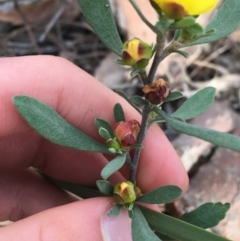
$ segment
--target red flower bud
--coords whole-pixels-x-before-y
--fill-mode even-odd
[[[137,138],[140,128],[140,124],[135,120],[132,120],[128,121],[123,121],[119,122],[116,124],[115,125],[113,129],[114,129],[114,133],[121,146],[122,149],[127,149],[131,147],[132,145],[136,144]]]
[[[167,83],[165,80],[161,79],[157,79],[149,86],[150,85],[145,85],[143,89],[142,89],[144,93],[146,99],[153,104],[157,105],[161,103],[165,100],[167,99],[167,98],[170,94],[171,93]]]

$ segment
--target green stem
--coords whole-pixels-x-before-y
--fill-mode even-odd
[[[137,140],[137,144],[142,144],[143,141],[146,135],[146,134],[148,127],[148,118],[150,113],[150,109],[148,106],[144,106],[142,114],[142,118],[141,125]],[[141,154],[141,149],[136,149],[134,153],[134,154],[131,165],[130,166],[130,178],[131,182],[135,184],[136,186],[136,176],[139,162],[140,152]]]
[[[161,35],[162,37],[162,33],[153,25],[147,20],[143,14],[138,6],[134,0],[129,0],[132,5],[142,20],[150,29],[158,35]]]

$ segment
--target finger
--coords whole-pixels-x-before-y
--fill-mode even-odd
[[[20,117],[15,110],[11,102],[12,95],[21,94],[25,94],[30,95],[53,106],[60,114],[70,122],[94,138],[99,139],[97,132],[94,126],[93,122],[96,117],[101,117],[106,119],[113,123],[113,117],[112,110],[115,103],[118,102],[122,104],[127,118],[140,120],[140,116],[124,100],[102,85],[93,78],[75,66],[64,60],[52,57],[26,57],[24,58],[4,59],[0,60],[2,69],[0,73],[2,78],[4,88],[0,89],[0,96],[3,97],[0,102],[0,109],[3,109],[3,113],[6,113],[0,121],[0,135],[14,134],[30,130],[26,124]],[[178,158],[171,145],[159,128],[155,126],[150,131],[144,143],[144,149],[141,157],[138,175],[138,180],[143,190],[147,191],[160,185],[169,183],[180,186],[185,191],[188,184],[188,179],[183,167]],[[47,163],[52,162],[56,163],[55,157],[48,158],[51,151],[46,144],[44,152],[48,154],[43,158],[48,159]],[[71,164],[64,172],[69,176],[78,174],[72,174]],[[60,165],[67,160],[60,159],[57,163]]]
[[[84,130],[90,136],[100,139],[95,127],[94,126],[94,121],[96,117],[103,117],[113,123],[113,108],[116,102],[121,101],[126,111],[127,119],[135,117],[140,121],[140,116],[120,97],[78,67],[63,59],[50,56],[40,56],[36,57],[8,58],[0,59],[1,65],[0,73],[1,75],[1,84],[0,95],[1,97],[0,108],[5,115],[0,120],[0,136],[29,131],[32,130],[16,111],[12,103],[12,97],[20,94],[32,96],[48,104],[58,111],[60,115],[79,128]]]
[[[0,190],[1,203],[0,214],[0,222],[7,220],[13,221],[17,221],[35,214],[48,209],[70,203],[79,200],[78,198],[53,185],[32,169],[27,169],[13,172],[9,172],[1,173],[0,178],[0,186],[2,187]],[[153,208],[153,205],[144,205],[152,208]]]
[[[187,191],[189,180],[187,174],[177,154],[172,145],[168,141],[166,136],[159,133],[159,127],[153,125],[148,131],[147,135],[143,143],[144,149],[141,154],[137,176],[137,181],[138,185],[142,188],[143,192],[146,192],[152,190],[161,186],[170,185],[177,185],[182,189],[183,193]]]
[[[38,174],[32,170],[22,170],[15,172],[9,172],[1,173],[0,178],[0,194],[1,200],[0,217],[0,221],[10,220],[15,221],[27,217],[31,215],[50,208],[66,204],[77,200],[77,198],[62,190],[52,185],[43,178]]]
[[[102,179],[100,174],[102,169],[109,161],[101,154],[88,152],[83,152],[68,148],[59,148],[59,146],[44,140],[36,133],[32,132],[27,132],[29,133],[18,134],[2,138],[0,138],[0,151],[1,155],[0,164],[0,173],[4,171],[13,171],[31,166],[34,166],[39,169],[42,170],[54,178],[95,188],[96,180]],[[119,173],[114,174],[109,180],[114,184],[124,180],[124,177]]]
[[[58,240],[71,241],[69,240],[99,241],[118,240],[131,241],[131,221],[126,211],[122,212],[118,218],[108,218],[107,214],[112,204],[110,199],[106,198],[95,198],[77,202],[52,209],[45,211],[2,228],[0,234],[0,240],[9,240],[13,241],[24,240],[28,240],[30,236],[32,240],[39,241]]]

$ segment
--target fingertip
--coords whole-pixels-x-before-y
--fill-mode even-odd
[[[181,161],[173,147],[165,135],[162,131],[158,126],[152,126],[149,130],[145,139],[144,144],[144,150],[142,151],[139,166],[139,170],[137,178],[137,183],[141,188],[143,192],[147,192],[151,190],[155,189],[161,186],[170,185],[174,185],[179,186],[182,190],[184,194],[187,190],[189,181],[187,173]]]
[[[108,212],[113,202],[108,198],[93,198],[69,204],[56,208],[50,209],[14,223],[1,229],[0,240],[30,240],[28,239],[38,241],[62,240],[66,241],[69,240],[100,241],[104,240],[102,229],[102,217]]]

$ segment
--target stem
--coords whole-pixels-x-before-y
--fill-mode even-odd
[[[166,57],[163,53],[163,51],[165,43],[166,37],[166,33],[163,37],[159,36],[157,36],[156,51],[152,65],[148,75],[147,84],[149,84],[150,85],[153,81],[158,67],[161,61]]]
[[[126,158],[126,163],[130,165],[131,165],[132,160],[130,155],[128,151]]]
[[[155,53],[153,62],[148,75],[147,76],[146,71],[142,71],[138,73],[140,76],[144,85],[151,84],[154,80],[155,75],[158,67],[162,60],[167,56],[166,52],[164,52],[164,47],[167,34],[167,29],[164,30],[163,33],[155,26],[150,23],[145,17],[137,5],[135,1],[136,0],[129,0],[129,1],[132,5],[142,20],[152,31],[156,33],[157,37],[156,46],[154,47]],[[147,104],[143,109],[142,114],[142,118],[140,130],[137,139],[137,143],[135,144],[142,144],[143,141],[146,135],[146,134],[148,127],[148,120],[151,109]],[[130,166],[130,179],[135,186],[136,184],[136,177],[139,161],[141,150],[142,149],[136,149],[131,163]]]
[[[146,135],[146,134],[148,127],[148,119],[150,111],[151,111],[149,107],[148,106],[144,106],[142,114],[142,118],[141,125],[137,140],[137,144],[142,144],[143,141]],[[133,184],[136,185],[136,176],[138,167],[139,159],[141,151],[141,149],[136,149],[138,150],[135,150],[131,165],[130,166],[130,179]]]
[[[137,5],[135,1],[136,0],[129,0],[132,5],[138,14],[139,16],[146,25],[154,32],[158,35],[161,35],[162,37],[162,33],[153,25],[147,20],[143,14],[140,9]]]

